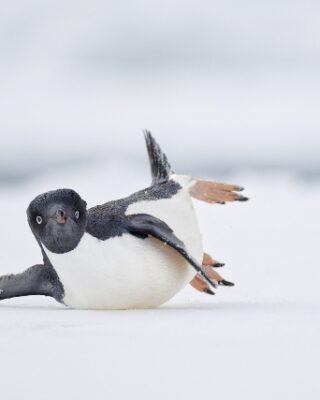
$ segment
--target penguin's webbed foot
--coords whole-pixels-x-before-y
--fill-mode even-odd
[[[210,287],[210,285],[198,274],[197,274],[190,283],[192,287],[201,292],[206,293],[212,295],[216,294],[215,293]]]
[[[202,266],[202,271],[205,275],[211,281],[217,282],[218,286],[234,286],[234,283],[226,280],[219,274],[213,268],[219,268],[225,265],[216,261],[208,254],[204,252]],[[208,281],[201,273],[198,273],[190,283],[192,287],[201,292],[212,295],[216,294],[212,290]]]
[[[237,192],[244,190],[242,187],[235,185],[196,179],[190,189],[190,195],[194,198],[208,203],[212,203],[225,204],[225,202],[240,201],[246,201],[249,199]]]
[[[209,254],[205,253],[203,254],[203,258],[202,265],[205,266],[210,266],[214,268],[220,268],[226,265],[224,264],[226,263],[222,263],[213,259]]]

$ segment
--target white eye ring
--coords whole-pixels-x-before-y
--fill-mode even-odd
[[[41,216],[37,216],[36,218],[36,222],[40,225],[42,222],[42,217]]]
[[[80,212],[78,211],[76,211],[75,214],[75,218],[78,220],[80,216]]]

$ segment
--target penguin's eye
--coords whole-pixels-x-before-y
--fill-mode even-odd
[[[42,221],[42,217],[41,216],[37,216],[36,219],[37,224],[41,225]]]
[[[76,210],[75,215],[76,220],[78,220],[80,216],[80,212],[78,210],[77,212]]]

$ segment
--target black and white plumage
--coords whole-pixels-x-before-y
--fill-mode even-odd
[[[210,286],[217,286],[215,275],[203,267],[203,255],[202,240],[191,197],[210,202],[222,202],[232,200],[247,200],[236,192],[239,187],[196,180],[190,177],[174,174],[166,157],[150,133],[146,131],[145,135],[152,173],[152,185],[126,198],[106,203],[87,210],[85,201],[72,189],[62,189],[39,195],[30,203],[27,212],[30,227],[41,249],[43,257],[43,265],[37,265],[20,274],[0,277],[0,299],[37,294],[50,296],[72,308],[101,309],[120,309],[156,307],[167,301],[196,277],[194,287],[208,293],[213,293]],[[227,281],[217,279],[219,283]],[[197,281],[203,289],[199,289]]]

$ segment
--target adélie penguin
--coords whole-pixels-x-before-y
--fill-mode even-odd
[[[151,186],[126,198],[105,203],[87,210],[86,203],[73,189],[60,189],[39,195],[31,202],[27,210],[28,222],[42,252],[43,263],[31,267],[24,272],[0,277],[0,300],[21,296],[36,295],[50,296],[69,307],[83,309],[129,309],[157,307],[170,299],[189,283],[198,290],[210,294],[214,294],[212,289],[219,284],[227,286],[233,284],[223,279],[214,268],[224,265],[215,261],[203,251],[202,239],[192,201],[192,197],[209,203],[224,203],[228,201],[244,201],[248,199],[238,193],[242,188],[232,185],[201,180],[173,173],[167,158],[150,133],[146,131],[145,136],[150,161],[152,176]]]

